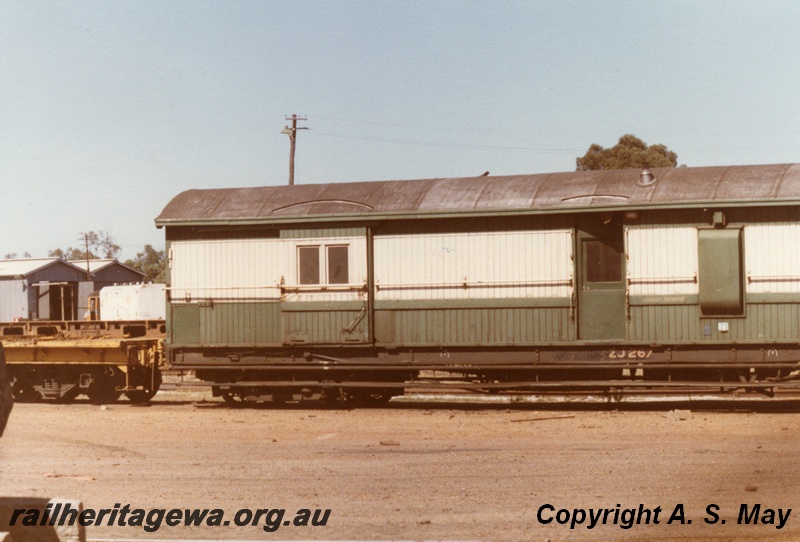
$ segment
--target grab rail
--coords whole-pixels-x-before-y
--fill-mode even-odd
[[[800,275],[764,276],[756,276],[754,277],[748,274],[747,279],[748,284],[755,282],[783,282],[800,281]]]
[[[665,283],[698,283],[697,274],[692,276],[674,277],[627,277],[627,285],[638,284]]]
[[[385,284],[375,283],[376,290],[407,289],[453,288],[458,287],[465,289],[472,287],[521,287],[530,286],[534,287],[557,286],[573,286],[573,278],[567,279],[549,279],[535,280],[513,281],[498,281],[494,282],[482,281],[472,281],[466,280],[458,282],[432,283],[407,283]]]

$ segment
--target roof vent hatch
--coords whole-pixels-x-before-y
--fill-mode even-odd
[[[642,169],[639,180],[637,184],[644,187],[649,186],[655,184],[657,180],[655,176],[648,167]]]

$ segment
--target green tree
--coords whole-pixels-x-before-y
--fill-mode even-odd
[[[621,136],[617,145],[606,149],[596,143],[591,145],[585,155],[576,159],[576,171],[604,170],[651,167],[676,167],[678,158],[676,153],[667,149],[666,145],[660,144],[648,145],[636,136],[629,134]]]
[[[137,253],[135,258],[127,260],[124,264],[144,273],[146,282],[166,283],[167,258],[165,250],[156,250],[149,244],[144,246],[144,251]]]
[[[15,252],[12,253],[9,253],[5,254],[3,258],[6,259],[17,259],[19,255]],[[30,253],[26,251],[23,255],[22,258],[23,258],[27,259],[32,257]]]
[[[57,248],[48,252],[48,256],[53,257],[59,257],[66,260],[107,259],[116,259],[122,248],[116,243],[114,238],[106,231],[102,230],[97,230],[79,234],[83,239],[83,243],[75,247],[69,247],[65,249]],[[87,252],[87,244],[88,246],[88,255]]]

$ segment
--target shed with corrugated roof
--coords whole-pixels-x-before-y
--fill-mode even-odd
[[[0,260],[0,321],[27,320],[52,320],[75,319],[78,314],[78,293],[79,283],[85,279],[85,271],[61,258],[30,258],[28,259],[10,259]]]
[[[144,281],[145,274],[114,259],[92,259],[88,260],[69,260],[72,264],[86,271],[88,267],[90,281],[85,280],[79,284],[78,303],[78,316],[83,315],[88,309],[88,299],[91,294],[98,291],[107,286],[140,283]]]

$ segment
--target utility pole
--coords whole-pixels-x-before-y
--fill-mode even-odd
[[[91,282],[90,262],[89,249],[89,237],[88,233],[84,233],[85,248],[86,264],[86,278],[87,282]]]
[[[298,117],[295,113],[290,117],[285,117],[285,120],[293,122],[290,128],[287,124],[281,132],[288,135],[290,140],[290,150],[289,173],[289,185],[294,185],[294,171],[295,167],[294,165],[296,142],[296,136],[297,130],[307,130],[307,127],[297,127],[297,121],[307,121],[307,117]]]

